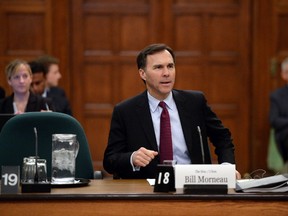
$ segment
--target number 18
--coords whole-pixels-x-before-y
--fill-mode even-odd
[[[159,172],[158,179],[158,184],[161,184],[161,181],[163,181],[163,185],[164,184],[168,184],[169,183],[169,179],[170,173],[169,172],[165,172],[164,175],[164,176],[163,180],[162,179],[162,172]]]

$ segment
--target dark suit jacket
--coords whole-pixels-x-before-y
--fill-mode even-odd
[[[106,171],[121,178],[154,178],[156,174],[156,167],[159,162],[159,156],[152,160],[150,164],[144,168],[142,168],[138,171],[133,172],[130,162],[130,157],[132,153],[142,147],[152,150],[158,151],[157,144],[148,102],[147,91],[133,98],[127,100],[115,106],[112,116],[109,138],[107,147],[105,151],[103,164]],[[208,144],[206,137],[209,137],[215,148],[215,152],[218,156],[218,163],[224,162],[235,163],[234,156],[234,146],[231,139],[230,132],[227,128],[224,128],[221,122],[208,106],[204,96],[201,92],[191,91],[185,91],[173,90],[173,95],[178,111],[183,130],[184,136],[191,159],[192,163],[197,164],[202,164],[202,158],[200,140],[199,134],[197,130],[197,126],[201,126],[205,155],[205,163],[211,163],[211,161]]]
[[[50,100],[43,98],[30,92],[29,98],[28,101],[25,112],[32,112],[37,111],[46,110],[46,104],[48,104],[48,105],[53,112],[54,110],[54,109],[53,105]],[[14,94],[11,94],[11,95],[5,98],[0,101],[0,113],[14,113],[13,102]]]
[[[51,98],[52,101],[56,112],[59,112],[67,114],[72,115],[72,111],[68,100],[67,98],[64,90],[58,87],[51,87],[47,92],[47,98]]]
[[[288,150],[286,145],[285,147],[285,141],[287,144],[288,136],[288,85],[285,86],[280,88],[271,93],[270,98],[270,123],[275,132],[275,136],[276,142],[285,161],[288,160]]]
[[[6,98],[5,97],[5,92],[4,87],[3,89],[0,85],[0,99]]]

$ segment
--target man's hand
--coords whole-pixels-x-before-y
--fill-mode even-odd
[[[132,157],[132,161],[134,166],[137,167],[144,167],[148,165],[155,157],[157,154],[158,156],[158,152],[151,150],[149,150],[143,147],[142,147],[135,152],[134,153]]]

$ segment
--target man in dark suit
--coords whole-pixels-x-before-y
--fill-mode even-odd
[[[56,58],[52,56],[46,55],[44,55],[39,57],[36,61],[39,64],[41,64],[44,70],[45,82],[45,88],[42,94],[43,98],[44,97],[50,98],[53,102],[55,109],[56,112],[59,112],[67,114],[72,115],[72,110],[68,99],[65,92],[62,88],[58,87],[58,83],[62,76],[59,70],[59,60]],[[39,74],[39,69],[38,71],[36,70],[35,74]]]
[[[112,117],[108,143],[104,155],[103,165],[106,171],[120,178],[156,178],[156,167],[160,162],[160,154],[158,150],[160,141],[160,117],[162,110],[158,105],[160,101],[165,101],[170,117],[172,136],[173,159],[179,164],[194,164],[211,163],[210,153],[207,138],[208,136],[215,147],[215,153],[217,154],[219,163],[235,163],[234,154],[234,146],[232,142],[230,131],[223,126],[221,122],[209,107],[203,94],[197,91],[187,91],[173,90],[176,72],[175,69],[175,57],[172,49],[163,44],[152,44],[141,51],[137,58],[137,62],[139,74],[146,86],[147,90],[141,94],[120,103],[115,106]],[[202,155],[202,140],[204,149],[204,162]],[[240,174],[237,171],[237,177],[240,178]]]
[[[65,92],[62,88],[56,87],[51,87],[48,89],[46,89],[46,96],[47,98],[51,98],[53,102],[55,109],[56,112],[59,112],[67,114],[72,116],[72,110],[70,106],[70,104],[66,96]]]
[[[271,93],[270,98],[270,123],[275,132],[275,139],[283,159],[284,163],[286,163],[287,168],[288,167],[287,162],[288,164],[288,58],[287,58],[283,60],[281,67],[281,75],[282,79],[286,82],[286,85],[277,89]]]

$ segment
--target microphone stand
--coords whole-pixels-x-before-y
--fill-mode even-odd
[[[38,183],[39,178],[38,175],[38,138],[37,131],[36,127],[34,127],[35,141],[35,166],[36,170],[34,180],[35,183]]]
[[[205,156],[204,151],[203,140],[201,132],[201,130],[200,126],[197,126],[197,128],[199,135],[201,149],[202,161],[203,164],[205,164]]]
[[[39,182],[38,163],[38,136],[36,127],[34,127],[35,141],[35,167],[36,169],[34,179],[34,183],[32,183],[22,182],[21,187],[21,191],[22,193],[41,192],[47,193],[51,192],[51,186],[50,182]]]

